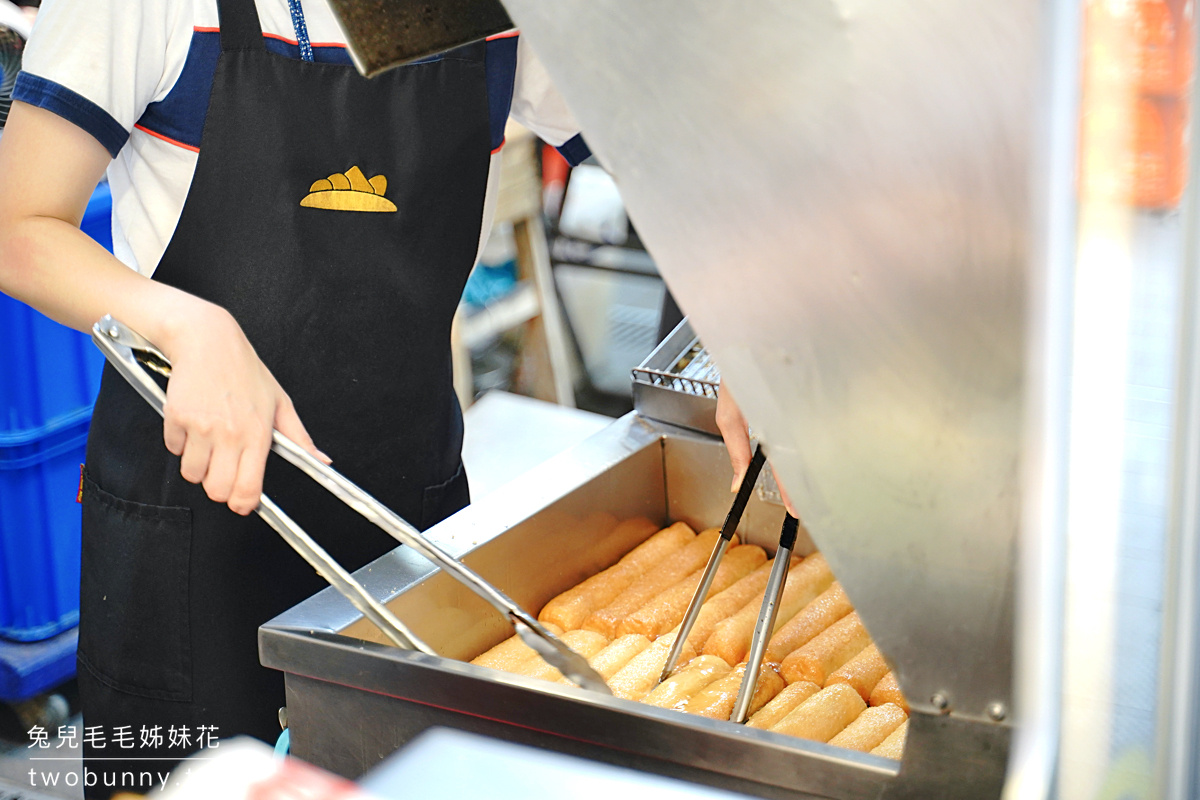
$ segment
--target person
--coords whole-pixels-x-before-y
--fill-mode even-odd
[[[354,70],[333,13],[321,0],[159,0],[131,5],[120,0],[60,0],[44,4],[29,43],[0,149],[0,289],[81,331],[109,313],[153,341],[174,364],[162,421],[110,367],[96,403],[82,480],[83,560],[78,658],[85,768],[99,777],[89,796],[110,794],[148,759],[178,759],[199,745],[238,733],[274,740],[283,677],[257,665],[257,626],[323,587],[321,579],[252,513],[264,490],[346,567],[353,570],[394,547],[396,543],[282,462],[266,465],[272,427],[297,441],[423,530],[464,506],[470,497],[461,459],[462,413],[453,392],[448,341],[451,320],[490,219],[505,121],[510,113],[576,162],[588,155],[577,126],[515,31],[365,79]],[[114,199],[114,257],[77,230],[88,196],[106,171]]]
[[[103,798],[143,771],[147,758],[163,768],[201,746],[238,733],[270,740],[277,736],[283,677],[257,665],[257,626],[322,588],[324,582],[252,513],[264,491],[350,570],[395,547],[395,542],[268,452],[272,427],[295,440],[423,530],[464,506],[470,497],[461,459],[462,417],[452,386],[448,340],[452,315],[491,218],[505,121],[510,113],[577,163],[589,154],[577,126],[525,43],[511,32],[363,80],[353,68],[335,19],[324,0],[163,0],[136,5],[118,0],[57,0],[42,7],[14,92],[15,103],[0,144],[0,289],[81,331],[109,313],[153,341],[174,364],[162,421],[110,367],[96,403],[82,478],[83,560],[78,660],[85,766],[96,778],[87,795]],[[113,256],[77,230],[91,189],[106,171],[114,196]]]

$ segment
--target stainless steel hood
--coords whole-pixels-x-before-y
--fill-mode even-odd
[[[1026,297],[1031,236],[1030,184],[1034,77],[1039,45],[1039,4],[1032,2],[863,2],[856,0],[716,0],[698,7],[591,0],[505,0],[506,6],[560,88],[598,158],[614,175],[641,236],[769,451],[809,530],[851,595],[873,637],[897,666],[900,681],[916,711],[996,724],[1011,707],[1014,557],[1018,526]]]

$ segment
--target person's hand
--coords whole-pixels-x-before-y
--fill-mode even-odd
[[[752,459],[752,452],[748,424],[739,407],[736,403],[728,386],[723,382],[719,389],[715,417],[717,426],[726,445],[734,475],[731,487],[731,492],[737,491]]]
[[[162,349],[173,363],[164,410],[164,441],[169,451],[181,457],[180,473],[189,482],[202,484],[209,498],[244,516],[252,512],[259,504],[265,466],[274,427],[327,464],[331,462],[316,447],[296,413],[290,399],[259,358],[235,320],[224,309],[205,303],[194,311],[198,319],[188,320]]]
[[[726,383],[722,382],[719,392],[715,417],[717,426],[726,445],[734,475],[730,492],[737,492],[753,457],[748,424]],[[786,510],[793,516],[800,517],[776,474],[776,481]]]

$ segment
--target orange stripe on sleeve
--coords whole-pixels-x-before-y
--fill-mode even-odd
[[[145,127],[140,124],[135,124],[134,128],[175,146],[197,153],[199,152],[199,148],[179,141]]]

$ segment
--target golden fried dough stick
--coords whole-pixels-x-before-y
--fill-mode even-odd
[[[639,634],[633,634],[617,638],[606,647],[589,660],[589,664],[607,681],[637,655],[650,646],[651,642],[646,636]]]
[[[867,708],[841,732],[829,740],[829,744],[863,752],[868,752],[879,745],[902,724],[907,720],[907,714],[896,704],[888,703],[883,705]]]
[[[825,682],[827,686],[833,683],[847,683],[857,690],[864,701],[869,701],[871,693],[882,677],[889,672],[889,667],[875,644],[870,644],[857,655],[829,675]]]
[[[789,683],[798,680],[808,680],[823,686],[829,675],[860,653],[870,642],[870,638],[857,613],[852,612],[785,658],[781,666],[781,672]]]
[[[681,622],[701,579],[704,569],[704,565],[653,598],[619,624],[618,634],[641,633],[653,640]],[[712,598],[767,561],[766,553],[762,548],[752,545],[739,545],[729,549],[722,560],[714,576],[708,598]]]
[[[682,710],[692,696],[713,682],[727,675],[731,670],[731,666],[716,656],[699,656],[650,691],[642,701],[647,704],[663,708],[671,708]]]
[[[902,759],[908,726],[907,719],[880,744],[870,751],[872,755],[876,755],[898,760]]]
[[[819,691],[801,704],[773,726],[770,730],[826,743],[839,733],[866,709],[866,705],[856,691],[846,684],[836,684]]]
[[[661,637],[640,653],[635,656],[607,682],[615,697],[641,701],[658,682],[677,633],[673,632]],[[686,663],[695,657],[695,651],[687,644],[681,656],[681,663]]]
[[[778,664],[782,662],[787,655],[807,643],[830,626],[851,612],[853,608],[840,584],[835,580],[831,586],[806,605],[772,635],[766,651],[765,661]]]
[[[778,607],[775,631],[832,584],[833,576],[823,556],[815,552],[789,571]],[[747,656],[763,598],[757,597],[728,619],[718,624],[704,645],[702,652],[718,656],[731,663],[739,663]]]
[[[586,659],[593,657],[609,644],[608,639],[602,635],[594,632],[577,630],[565,632],[560,638],[565,645]],[[528,676],[551,681],[556,681],[563,677],[559,670],[551,665],[539,656],[522,663],[520,673]]]
[[[882,705],[889,702],[897,704],[908,713],[910,709],[906,699],[901,691],[896,678],[893,672],[888,672],[876,685],[870,696],[869,703],[873,706]]]
[[[718,529],[711,529],[697,536],[682,549],[669,555],[655,567],[641,576],[604,608],[594,611],[585,620],[581,628],[598,632],[615,639],[620,623],[657,595],[705,564],[719,536]]]
[[[799,681],[786,686],[760,710],[750,716],[745,725],[750,727],[764,729],[770,729],[801,704],[818,692],[822,688],[813,683],[805,681]]]
[[[523,642],[518,635],[513,635],[475,658],[470,663],[509,672],[517,672],[521,663],[536,656],[535,651]],[[556,636],[564,633],[558,625],[542,623],[544,627]]]
[[[738,695],[747,664],[743,663],[734,668],[728,675],[713,682],[697,693],[690,699],[684,709],[688,713],[719,719],[729,719]],[[762,708],[787,685],[773,665],[767,664],[762,668],[748,712],[751,716]],[[817,690],[814,684],[813,691]]]
[[[681,549],[696,537],[686,525],[674,525],[654,533],[658,526],[646,518],[635,518],[621,523],[613,535],[627,536],[643,532],[649,538],[620,559],[617,563],[550,600],[539,613],[538,618],[542,623],[552,622],[565,630],[577,629],[591,612],[607,605],[638,578],[671,553]]]

